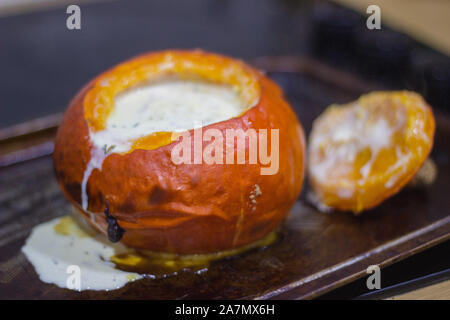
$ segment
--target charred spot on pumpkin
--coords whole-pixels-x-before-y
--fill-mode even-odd
[[[78,183],[66,183],[65,182],[64,187],[69,196],[76,202],[81,204],[81,185]]]
[[[53,171],[58,181],[65,181],[66,176],[64,172],[65,171],[57,170],[57,169],[55,165],[53,165]]]
[[[149,197],[148,202],[150,204],[158,204],[169,201],[171,197],[171,192],[161,188],[157,186],[158,187],[155,187]]]
[[[57,160],[58,160],[59,163],[64,163],[65,159],[64,154],[63,152],[57,152],[59,153],[54,153],[53,157]],[[56,168],[55,171],[56,173]]]
[[[112,216],[109,211],[109,206],[107,202],[106,201],[105,211],[104,211],[106,219],[108,226],[107,230],[107,234],[109,241],[115,243],[121,240],[125,231],[124,229],[120,227],[115,217]]]
[[[103,194],[100,190],[99,192],[90,195],[89,200],[89,206],[92,210],[96,212],[101,210],[101,208],[103,208],[104,201],[105,202]]]
[[[135,198],[133,196],[129,195],[128,196],[122,204],[118,205],[118,211],[122,213],[126,213],[130,212],[131,213],[136,212]]]

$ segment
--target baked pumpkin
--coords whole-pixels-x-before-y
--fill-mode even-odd
[[[356,101],[343,105],[331,105],[314,121],[308,147],[308,173],[315,200],[319,206],[327,206],[338,210],[351,211],[357,214],[364,210],[372,208],[399,191],[414,177],[426,160],[432,148],[435,128],[434,116],[430,107],[418,93],[405,91],[396,91],[392,92],[375,92],[362,96]]]
[[[277,228],[300,193],[304,175],[304,134],[296,115],[284,98],[281,89],[272,81],[260,72],[238,60],[197,50],[193,51],[171,50],[144,54],[113,67],[89,82],[71,101],[57,132],[54,153],[54,165],[57,179],[65,195],[91,226],[131,247],[154,251],[184,254],[217,252],[241,247],[259,240]],[[237,94],[243,106],[242,112],[222,121],[206,124],[201,130],[214,129],[225,136],[227,128],[245,132],[251,129],[265,133],[276,129],[279,137],[277,170],[269,174],[262,174],[263,169],[268,167],[267,161],[254,163],[247,159],[233,163],[174,163],[173,152],[184,140],[184,134],[193,135],[198,128],[191,127],[182,132],[156,131],[130,138],[120,147],[101,143],[100,137],[110,130],[109,120],[115,112],[115,105],[120,96],[149,83],[157,83],[172,78],[182,81],[201,81],[229,87]],[[193,140],[189,151],[194,155],[197,151]],[[269,143],[266,150],[268,154],[277,148]],[[245,155],[249,154],[250,141],[244,145]],[[200,151],[205,151],[209,144],[203,142]],[[223,157],[230,146],[224,144]],[[237,156],[239,147],[231,146]],[[130,110],[136,110],[131,101]]]

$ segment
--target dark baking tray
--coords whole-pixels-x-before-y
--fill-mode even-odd
[[[107,292],[86,291],[79,293],[41,282],[37,275],[20,250],[34,225],[70,212],[70,206],[60,190],[54,177],[51,157],[52,141],[60,115],[56,115],[11,128],[0,130],[0,298],[113,299],[224,299],[247,298],[255,299],[276,298],[312,298],[366,275],[368,265],[377,264],[383,267],[405,258],[450,238],[450,119],[446,114],[436,113],[437,129],[432,157],[438,166],[439,174],[434,184],[426,189],[406,189],[376,208],[357,217],[349,213],[323,214],[304,203],[302,194],[281,229],[279,239],[268,248],[251,251],[236,257],[214,262],[206,272],[199,274],[187,271],[180,274],[162,279],[145,279],[131,283],[119,290]],[[329,104],[335,102],[341,103],[353,100],[363,93],[380,88],[352,75],[335,69],[316,61],[298,57],[262,58],[254,62],[259,67],[268,71],[269,75],[282,86],[308,133],[314,118]]]

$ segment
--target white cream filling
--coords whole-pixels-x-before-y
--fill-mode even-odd
[[[232,87],[213,83],[177,80],[166,80],[133,89],[118,95],[115,100],[114,108],[106,123],[106,129],[99,132],[91,133],[91,139],[97,147],[115,147],[110,151],[118,153],[128,151],[133,140],[157,132],[178,132],[227,120],[237,116],[246,109],[238,94]]]
[[[180,132],[227,120],[240,115],[246,108],[236,90],[229,86],[212,83],[196,81],[188,81],[171,79],[142,86],[120,94],[116,97],[113,110],[106,122],[106,129],[96,132],[90,132],[90,138],[94,145],[91,151],[91,157],[84,174],[81,188],[83,209],[88,210],[88,198],[86,190],[87,183],[91,174],[94,169],[101,169],[105,157],[112,153],[124,153],[130,150],[134,140],[155,132]]]
[[[22,251],[34,267],[39,277],[43,282],[55,284],[59,287],[80,291],[85,290],[114,290],[122,287],[129,282],[142,278],[139,274],[122,271],[114,268],[114,264],[110,261],[110,257],[117,253],[125,250],[122,244],[114,244],[105,241],[104,236],[100,234],[94,236],[88,235],[80,236],[76,231],[66,235],[58,234],[55,230],[55,226],[63,219],[73,219],[66,216],[35,226],[23,247]],[[75,223],[72,228],[77,228]]]

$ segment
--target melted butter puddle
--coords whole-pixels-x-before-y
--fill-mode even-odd
[[[177,274],[181,271],[190,270],[198,273],[206,270],[212,261],[240,254],[248,250],[268,246],[276,240],[276,232],[272,232],[264,238],[256,242],[240,248],[209,254],[178,255],[174,254],[145,251],[136,251],[127,247],[120,243],[110,243],[105,236],[77,222],[76,218],[68,215],[41,224],[35,227],[21,250],[33,265],[40,279],[44,282],[54,284],[62,288],[73,289],[68,281],[74,273],[68,271],[70,266],[78,266],[80,271],[80,290],[113,290],[118,289],[130,282],[144,278],[159,278]]]
[[[62,288],[78,289],[70,286],[73,273],[71,265],[79,267],[80,290],[114,290],[122,287],[129,282],[142,278],[140,274],[118,270],[109,258],[117,252],[127,250],[123,245],[109,243],[104,236],[93,231],[80,226],[72,216],[64,216],[36,226],[23,247],[22,251],[33,265],[40,279],[44,282],[54,284]]]

